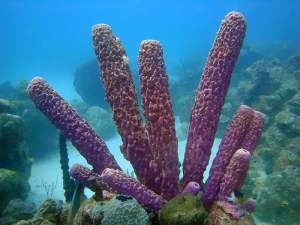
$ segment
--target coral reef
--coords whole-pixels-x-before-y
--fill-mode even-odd
[[[15,113],[15,105],[11,101],[7,100],[0,99],[0,200],[1,198],[0,207],[0,214],[4,208],[5,208],[9,201],[15,198],[25,198],[29,190],[28,178],[29,179],[32,160],[29,154],[28,149],[24,140],[24,122],[22,118],[12,113]]]
[[[57,201],[52,199],[46,199],[39,207],[36,212],[31,219],[25,220],[23,219],[14,224],[17,225],[26,225],[30,224],[37,225],[65,225],[65,222],[63,206],[62,202]]]
[[[28,203],[20,199],[13,199],[8,203],[6,207],[2,213],[0,220],[0,224],[3,225],[9,225],[14,224],[20,220],[24,220],[31,219],[34,215],[36,211],[36,207],[34,203]]]
[[[140,225],[149,225],[149,220],[147,212],[140,206],[136,200],[131,197],[118,195],[111,200],[107,202],[97,202],[90,200],[84,203],[81,208],[76,217],[74,223],[77,225],[91,225],[95,224],[108,225],[121,225],[125,224]]]
[[[298,207],[296,206],[299,202],[300,190],[299,182],[300,178],[299,171],[300,160],[299,137],[300,132],[299,119],[300,112],[299,101],[300,92],[299,91],[300,85],[298,73],[299,69],[299,55],[294,55],[285,63],[276,58],[264,57],[254,62],[248,67],[233,75],[235,85],[230,89],[223,112],[224,117],[229,118],[233,113],[232,109],[237,106],[244,98],[244,103],[261,111],[266,113],[265,129],[260,142],[253,155],[253,160],[251,160],[249,172],[246,182],[242,189],[245,194],[253,196],[256,200],[257,204],[255,214],[259,219],[277,224],[292,224],[296,221],[300,221],[300,212]]]
[[[93,167],[93,171],[82,166],[76,165],[71,169],[71,175],[79,182],[94,190],[98,188],[107,189],[133,196],[142,206],[150,208],[156,212],[163,208],[166,202],[176,196],[187,185],[191,185],[191,182],[202,183],[203,173],[207,166],[221,111],[230,81],[231,75],[243,41],[246,27],[245,19],[240,13],[230,12],[222,22],[206,64],[197,90],[194,104],[191,114],[183,171],[183,181],[179,182],[179,171],[177,149],[177,140],[175,132],[175,123],[168,88],[168,79],[165,69],[162,49],[158,41],[150,40],[142,42],[139,54],[139,68],[141,84],[142,105],[144,109],[145,127],[139,112],[136,94],[132,77],[124,47],[108,25],[102,24],[93,27],[93,41],[97,57],[100,65],[101,75],[108,101],[112,109],[113,117],[123,142],[121,150],[125,158],[131,162],[137,176],[137,180],[123,173],[104,142],[67,102],[40,77],[34,78],[27,87],[28,93],[35,104],[49,119],[75,146]],[[224,154],[223,151],[228,151],[228,162],[225,162],[217,187],[221,191],[215,191],[213,198],[216,205],[221,199],[223,210],[238,223],[240,219],[244,221],[242,206],[228,201],[229,195],[241,186],[247,173],[249,160],[260,136],[263,124],[263,115],[247,106],[241,106],[239,110],[244,111],[241,116],[237,115],[230,125],[222,145],[226,146],[217,154]],[[200,213],[192,214],[190,224],[203,223],[205,209],[200,205]],[[211,204],[206,204],[207,211],[211,209]],[[245,130],[240,134],[243,138],[237,135],[241,130]],[[222,158],[217,155],[216,162]],[[199,199],[197,204],[202,204]],[[250,118],[243,120],[245,116]]]
[[[2,112],[3,107],[6,107],[5,112],[10,113],[17,115],[21,117],[23,121],[23,125],[22,126],[24,130],[24,141],[28,147],[28,150],[34,158],[40,158],[44,156],[46,152],[53,152],[57,145],[56,138],[58,134],[57,130],[49,122],[45,116],[38,111],[34,106],[27,93],[26,88],[29,82],[24,80],[21,81],[14,87],[11,85],[9,96],[5,94],[0,93],[0,98],[5,98],[0,100],[0,112]],[[43,127],[44,132],[40,132],[40,127]],[[10,108],[6,108],[9,104]]]
[[[1,168],[0,169],[0,196],[1,200],[0,205],[0,212],[2,212],[5,208],[9,201],[15,198],[25,198],[29,190],[29,187],[28,180],[23,178],[22,176],[15,171],[7,169]]]

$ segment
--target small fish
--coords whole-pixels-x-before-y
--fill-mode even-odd
[[[238,204],[240,204],[242,202],[244,195],[240,190],[234,190],[233,194],[234,192],[234,201]]]
[[[237,190],[233,191],[233,193],[228,199],[229,202],[237,204],[241,204],[243,200],[244,196],[244,195],[241,191]]]
[[[239,190],[234,190],[234,193],[235,197],[243,198],[244,196],[244,194]]]

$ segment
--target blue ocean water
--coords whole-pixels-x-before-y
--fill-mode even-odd
[[[155,39],[160,40],[163,46],[168,70],[171,77],[176,75],[176,71],[172,70],[172,65],[188,61],[190,57],[198,57],[202,59],[206,57],[211,45],[220,22],[227,13],[234,10],[242,13],[247,17],[248,25],[246,42],[257,45],[262,45],[284,41],[291,42],[300,40],[300,17],[299,12],[300,2],[296,0],[285,1],[281,0],[272,0],[240,1],[236,0],[224,1],[215,0],[211,1],[202,1],[189,0],[185,1],[131,0],[119,1],[115,0],[109,1],[53,1],[47,0],[43,1],[29,0],[25,1],[13,0],[2,0],[0,6],[0,23],[1,27],[0,44],[0,82],[8,80],[14,83],[22,79],[30,79],[35,75],[40,74],[52,84],[67,98],[72,98],[75,94],[72,87],[73,75],[76,67],[86,61],[95,58],[91,40],[91,27],[98,23],[105,23],[111,25],[116,35],[120,37],[127,51],[132,67],[136,68],[137,54],[140,42],[145,39]]]

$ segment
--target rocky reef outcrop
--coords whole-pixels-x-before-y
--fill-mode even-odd
[[[23,135],[24,140],[27,144],[28,150],[33,158],[39,158],[44,157],[46,153],[53,152],[57,147],[57,131],[41,113],[37,111],[27,95],[26,88],[29,82],[24,80],[18,83],[15,87],[10,85],[9,94],[0,94],[0,98],[2,98],[2,103],[8,102],[11,107],[6,109],[8,113],[12,113],[20,117],[22,121],[22,125]],[[4,106],[8,104],[1,104],[0,108],[4,107]],[[43,132],[40,132],[40,127],[43,127]]]
[[[9,201],[15,198],[25,198],[29,190],[29,185],[28,181],[30,174],[32,160],[29,153],[24,137],[24,123],[23,119],[19,116],[15,114],[16,106],[13,102],[4,99],[0,99],[0,200],[0,214],[4,209]]]
[[[295,52],[287,58],[283,60],[281,55],[267,56],[262,52],[255,54],[250,53],[246,65],[241,57],[238,63],[243,65],[234,71],[231,84],[222,112],[218,129],[217,136],[221,137],[225,130],[227,124],[234,113],[236,108],[242,103],[253,107],[266,114],[264,132],[251,161],[250,168],[243,190],[245,194],[253,196],[257,201],[257,209],[254,214],[263,221],[271,222],[273,224],[293,224],[300,219],[299,207],[296,206],[299,201],[300,191],[299,183],[300,175],[299,171],[300,159],[299,147],[300,141],[300,132],[299,128],[300,116],[300,78],[299,53]],[[178,101],[175,101],[175,112],[185,124],[188,119],[183,106],[192,104],[192,96],[188,94],[181,95],[175,92],[184,88],[180,84],[187,81],[183,78],[173,82],[173,94]],[[189,82],[185,86],[189,89],[195,90],[194,81]],[[246,48],[244,51],[258,51],[258,50]]]
[[[63,202],[51,199],[46,199],[46,200],[42,202],[42,203],[31,217],[31,218],[26,220],[25,218],[14,223],[14,225],[26,225],[30,224],[35,225],[67,225],[66,220],[68,208],[68,205],[63,206]]]
[[[81,97],[83,101],[89,105],[94,106],[100,106],[100,107],[108,110],[109,106],[106,100],[104,89],[101,83],[97,82],[99,78],[100,74],[100,72],[98,64],[96,60],[91,60],[87,62],[77,67],[77,68],[74,75],[74,80],[73,84],[76,91]]]
[[[300,212],[297,206],[300,200],[300,150],[299,146],[300,132],[300,106],[299,108],[300,84],[297,75],[299,72],[299,56],[292,56],[286,64],[276,59],[267,59],[259,61],[254,64],[245,71],[253,75],[250,79],[243,81],[242,87],[238,91],[237,95],[247,95],[249,104],[255,106],[268,114],[265,130],[251,165],[249,175],[245,187],[245,191],[255,196],[258,202],[258,206],[257,215],[265,220],[272,218],[273,224],[282,224],[286,223],[291,224],[300,220]],[[261,95],[259,98],[255,89],[260,86],[260,91]]]

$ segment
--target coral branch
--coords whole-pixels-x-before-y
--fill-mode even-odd
[[[139,53],[139,69],[141,84],[142,103],[144,110],[144,114],[146,122],[146,126],[150,147],[155,160],[161,169],[162,180],[161,183],[161,191],[162,195],[165,199],[169,199],[175,196],[178,192],[178,179],[179,173],[177,147],[178,143],[176,136],[175,125],[175,120],[173,114],[171,101],[168,88],[168,77],[165,68],[163,57],[163,52],[159,41],[147,40],[142,42]]]
[[[251,120],[253,116],[253,111],[249,106],[241,105],[238,109],[232,120],[227,128],[225,133],[219,146],[219,149],[211,167],[209,177],[205,184],[204,189],[203,202],[206,207],[210,208],[218,193],[221,180],[230,161],[230,160],[234,153],[240,146],[248,130]]]
[[[127,175],[121,171],[108,168],[103,171],[103,172],[100,177],[102,180],[115,190],[123,194],[131,196],[135,198],[139,203],[156,211],[157,211],[162,207],[165,202],[165,200],[161,197],[133,178]]]
[[[234,154],[231,159],[229,164],[226,169],[226,171],[222,179],[220,186],[220,190],[218,195],[218,199],[221,200],[227,201],[227,199],[231,194],[234,190],[239,190],[243,182],[248,170],[249,163],[251,156],[250,152],[244,149],[238,149]]]
[[[183,193],[191,193],[195,195],[197,195],[197,194],[200,190],[200,185],[196,182],[189,182],[184,188],[182,192]]]
[[[195,102],[191,113],[189,130],[184,163],[184,186],[190,181],[194,181],[198,182],[202,181],[204,171],[208,163],[214,138],[216,131],[222,106],[223,106],[228,87],[230,82],[231,74],[240,51],[245,34],[246,26],[245,18],[241,14],[234,12],[230,12],[225,18],[222,23],[210,53],[202,75],[201,80],[196,92]]]
[[[142,125],[142,120],[138,109],[138,105],[134,86],[130,71],[128,59],[126,55],[125,50],[120,41],[112,32],[110,26],[103,24],[93,26],[93,41],[101,72],[101,78],[104,85],[107,98],[111,106],[113,114],[113,117],[123,142],[121,150],[125,158],[131,162],[138,178],[145,185],[158,193],[160,192],[160,171],[158,166],[154,161],[149,145],[146,133]]]
[[[97,172],[101,173],[106,167],[111,168],[120,169],[112,154],[109,151],[105,143],[92,129],[85,120],[83,120],[75,110],[55,91],[49,86],[47,82],[40,77],[35,77],[28,86],[27,90],[29,95],[36,106],[57,128],[61,130],[65,137],[69,139],[72,143],[87,160],[94,168]]]

